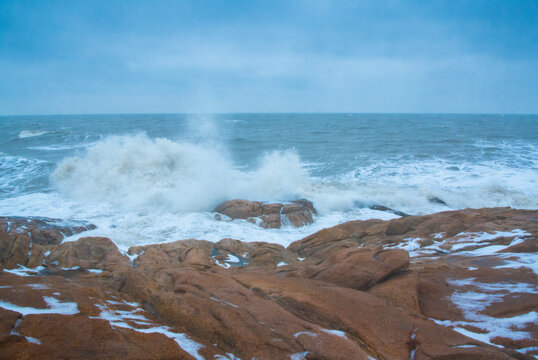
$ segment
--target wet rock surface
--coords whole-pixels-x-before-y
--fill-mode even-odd
[[[232,220],[239,219],[243,219],[256,224],[264,228],[279,228],[284,225],[289,225],[299,227],[313,223],[313,216],[317,213],[311,201],[303,199],[293,201],[289,203],[262,203],[264,202],[236,199],[223,202],[214,211],[223,215]],[[222,220],[222,216],[217,214],[217,219]]]
[[[13,218],[0,218],[0,359],[60,358],[193,359],[530,359],[538,354],[538,318],[537,255],[538,211],[496,208],[447,212],[425,216],[412,216],[388,221],[374,220],[349,222],[311,235],[288,246],[224,239],[216,243],[191,239],[162,244],[131,247],[125,254],[108,238],[85,237],[73,242],[45,241],[37,235],[49,225],[38,221],[30,224],[19,218],[25,232],[16,232]]]

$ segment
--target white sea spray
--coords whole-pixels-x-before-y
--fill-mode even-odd
[[[111,137],[89,148],[83,156],[71,157],[63,160],[52,174],[51,179],[61,193],[78,201],[91,202],[108,202],[127,210],[145,208],[176,211],[207,211],[212,209],[222,201],[234,198],[242,198],[263,200],[296,198],[301,192],[301,186],[308,181],[308,175],[295,151],[274,151],[266,154],[262,157],[258,168],[253,171],[242,171],[237,169],[226,154],[217,147],[211,148],[204,145],[185,142],[175,142],[164,138],[150,139],[147,135],[140,134],[135,136],[117,136]]]

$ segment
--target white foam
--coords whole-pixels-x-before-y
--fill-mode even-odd
[[[120,252],[125,256],[129,258],[129,261],[132,267],[134,267],[134,262],[139,256],[143,255],[145,251],[143,250],[138,253],[134,254],[129,254],[128,251],[128,247],[126,246],[120,248]],[[78,238],[79,237],[70,237],[72,238],[67,237],[69,238],[64,238],[62,242],[65,242],[72,241]]]
[[[234,354],[230,353],[226,353],[226,355],[222,355],[218,354],[214,356],[214,359],[217,360],[241,360],[240,358],[235,356]]]
[[[525,354],[532,351],[538,351],[538,346],[532,346],[534,347],[530,347],[517,349],[518,352],[525,353]],[[536,358],[538,358],[538,356],[536,355],[532,355]]]
[[[85,148],[90,146],[94,144],[95,143],[81,143],[83,144],[76,142],[78,143],[60,145],[38,146],[32,146],[26,147],[31,150],[44,151],[62,151],[81,148]]]
[[[300,336],[301,335],[305,335],[313,337],[315,337],[319,336],[315,333],[308,331],[300,331],[302,332],[298,332],[294,334],[295,339],[296,338]]]
[[[457,348],[470,348],[477,347],[477,345],[455,345],[450,347]]]
[[[21,265],[19,265],[17,269],[3,269],[3,272],[5,272],[13,274],[19,276],[36,276],[40,274],[38,273],[46,268],[42,266],[40,266],[33,268],[28,268]]]
[[[216,259],[216,264],[224,268],[226,268],[226,269],[231,267],[231,265],[229,265],[229,264],[225,262],[221,262],[217,260]]]
[[[45,177],[47,173],[49,164],[45,161],[33,158],[29,158],[18,156],[11,156],[0,153],[0,195],[4,194],[14,196],[20,195],[29,191],[35,192],[38,189],[35,183],[37,179]]]
[[[422,240],[424,239],[418,238],[404,238],[402,242],[395,246],[396,248],[400,248],[405,250],[411,253],[419,249],[420,249]]]
[[[126,322],[134,320],[135,323],[146,326],[149,325],[154,325],[145,316],[135,313],[139,311],[144,311],[141,309],[136,309],[133,311],[113,310],[101,305],[96,305],[100,308],[101,312],[98,318],[106,320],[113,326],[125,328],[144,333],[160,333],[173,340],[184,350],[196,359],[199,360],[205,360],[198,352],[203,346],[189,338],[186,334],[173,332],[168,326],[154,326],[147,328],[138,328]]]
[[[17,312],[23,315],[23,316],[35,314],[50,314],[71,315],[79,313],[77,303],[71,302],[62,302],[52,297],[43,297],[43,298],[49,307],[44,309],[40,308],[29,307],[21,306],[4,301],[0,300],[0,307],[4,308],[4,309]]]
[[[536,255],[523,253],[522,254],[498,253],[500,251],[523,242],[523,237],[533,235],[520,229],[515,229],[510,231],[504,232],[499,231],[491,233],[482,232],[472,233],[460,233],[450,238],[446,238],[441,241],[434,242],[433,244],[421,247],[422,238],[405,238],[402,242],[386,247],[401,248],[407,250],[411,258],[423,255],[434,254],[438,252],[445,253],[457,253],[461,255],[474,256],[485,256],[494,254],[500,258],[520,258],[509,264],[498,266],[498,268],[503,267],[529,267],[533,269],[537,268],[533,260],[537,259]],[[513,238],[509,244],[505,245],[490,245],[490,242],[501,237]],[[481,246],[472,250],[466,250],[467,248]],[[434,239],[442,239],[442,237],[434,236]]]
[[[140,304],[136,302],[129,302],[125,300],[123,300],[123,303],[129,306],[139,308],[140,306]]]
[[[466,336],[493,345],[497,345],[491,342],[492,338],[501,337],[516,340],[532,339],[532,334],[526,331],[514,330],[523,328],[523,327],[538,321],[538,312],[531,312],[529,313],[508,318],[496,318],[483,315],[479,316],[472,316],[473,321],[465,321],[433,320],[437,323],[444,326],[451,326],[456,331],[461,333]],[[459,326],[474,326],[479,328],[487,333],[476,333],[465,329]],[[471,301],[471,299],[466,299]]]
[[[278,267],[288,265],[288,263],[284,262],[279,262],[276,266]]]
[[[308,351],[304,351],[306,352],[301,352],[290,355],[290,359],[293,360],[305,360],[308,353]]]
[[[75,266],[71,267],[61,267],[61,270],[68,271],[74,271],[82,269],[79,267],[81,266]]]
[[[41,284],[27,284],[26,286],[30,287],[34,289],[45,290],[50,288],[45,285]]]
[[[492,267],[494,268],[527,268],[531,270],[538,275],[538,254],[534,253],[503,253],[496,256],[502,260],[503,264]]]
[[[493,284],[476,282],[474,278],[448,281],[449,285],[460,287],[472,286],[480,291],[460,289],[456,290],[449,298],[464,313],[465,321],[433,320],[441,325],[454,327],[454,330],[474,339],[494,345],[491,340],[496,337],[502,337],[517,340],[527,339],[532,337],[531,333],[519,330],[530,324],[538,322],[538,313],[534,311],[524,314],[502,318],[490,316],[480,313],[495,302],[502,302],[505,294],[522,293],[538,293],[536,285],[524,283],[495,283]],[[477,333],[464,329],[463,326],[472,326],[483,330],[486,333]]]
[[[221,140],[222,134],[214,122],[204,120],[201,127],[194,123],[196,141],[174,141],[162,138],[153,139],[145,135],[115,136],[93,143],[81,152],[60,162],[50,178],[60,193],[50,192],[41,185],[39,193],[25,194],[37,177],[45,177],[51,165],[45,161],[0,155],[0,191],[11,194],[10,198],[0,198],[0,214],[86,219],[97,225],[98,229],[76,235],[66,240],[75,240],[83,236],[109,236],[123,251],[133,245],[168,242],[188,238],[216,241],[229,237],[244,241],[265,241],[287,246],[291,242],[318,231],[350,220],[378,218],[386,220],[398,217],[392,213],[368,209],[367,206],[379,204],[412,214],[423,214],[458,208],[494,206],[511,206],[517,208],[538,208],[537,170],[533,167],[516,167],[490,162],[473,163],[440,159],[402,161],[388,158],[374,159],[363,164],[350,164],[349,170],[340,168],[323,176],[315,173],[317,168],[325,169],[333,165],[313,159],[302,161],[297,150],[261,152],[258,164],[235,164]],[[262,229],[245,221],[216,221],[210,210],[221,201],[234,198],[268,201],[285,201],[303,197],[313,201],[318,213],[314,224],[300,228]],[[431,196],[444,200],[448,206],[428,201]],[[520,154],[529,147],[525,144],[515,150],[514,155]],[[533,160],[537,151],[534,147],[525,161]],[[85,146],[88,141],[78,141]],[[60,147],[64,144],[49,144]]]
[[[228,254],[227,259],[225,261],[233,263],[237,263],[238,264],[240,263],[240,259],[236,256],[232,254]]]
[[[446,281],[451,285],[459,287],[472,286],[477,288],[486,292],[493,292],[516,293],[525,293],[538,294],[538,286],[534,284],[524,283],[484,283],[475,281],[475,278],[471,278],[467,279],[453,280]]]
[[[19,133],[18,137],[21,139],[39,136],[46,134],[49,131],[31,130],[24,130]]]
[[[470,246],[474,243],[480,243],[489,242],[498,238],[503,237],[516,237],[515,241],[512,241],[509,246],[513,246],[522,242],[521,237],[524,236],[530,236],[531,234],[527,232],[520,229],[515,229],[508,232],[497,231],[493,233],[480,232],[474,233],[465,233],[467,232],[460,233],[453,237],[459,238],[458,243],[451,245],[451,251],[457,251]],[[506,248],[506,246],[500,245],[494,248],[492,247],[487,251],[493,253],[502,249]],[[477,250],[480,252],[485,250]]]
[[[99,274],[103,272],[103,270],[99,269],[83,269],[91,273],[95,274]]]
[[[41,344],[40,340],[39,340],[35,338],[26,336],[26,338],[25,336],[26,340],[30,343],[33,343],[39,345]]]
[[[369,165],[355,169],[344,175],[336,175],[331,181],[349,201],[359,201],[365,204],[380,204],[412,214],[423,214],[453,209],[505,206],[516,208],[538,208],[538,188],[537,184],[538,172],[536,167],[518,167],[502,165],[495,161],[475,163],[463,162],[453,162],[440,158],[421,161],[399,161],[380,159]],[[427,198],[441,198],[447,205],[432,203]],[[457,166],[457,172],[450,169]]]
[[[126,251],[130,246],[160,243],[192,238],[217,242],[224,238],[231,238],[247,242],[262,241],[288,246],[291,242],[298,240],[324,228],[331,227],[350,220],[364,220],[373,218],[390,219],[397,217],[393,214],[364,208],[345,212],[333,211],[318,216],[313,224],[298,228],[288,227],[280,229],[265,229],[245,221],[216,221],[212,212],[178,212],[147,208],[143,210],[123,210],[105,202],[91,204],[67,199],[59,194],[53,192],[19,196],[5,200],[0,198],[0,213],[9,214],[13,216],[44,216],[63,219],[84,219],[97,226],[95,230],[87,231],[65,238],[64,242],[77,240],[82,237],[91,236],[110,237],[122,251]]]
[[[347,339],[346,333],[342,331],[338,330],[322,329],[320,329],[321,331]]]

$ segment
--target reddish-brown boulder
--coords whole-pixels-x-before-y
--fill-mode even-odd
[[[290,225],[298,227],[313,223],[313,215],[317,214],[312,204],[309,200],[302,199],[283,204],[279,203],[265,203],[257,201],[252,201],[238,199],[222,202],[214,211],[220,214],[225,215],[231,219],[244,219],[265,228],[279,228],[284,225]],[[217,215],[217,219],[222,219],[221,215]]]
[[[43,256],[43,247],[49,245],[55,245],[60,244],[64,237],[80,233],[84,231],[95,229],[94,225],[84,221],[64,220],[46,218],[0,217],[0,267],[6,267],[11,268],[17,266],[18,264],[23,265],[37,266],[41,263]]]

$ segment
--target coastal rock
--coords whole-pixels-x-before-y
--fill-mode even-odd
[[[51,247],[46,258],[43,259],[42,264],[51,267],[61,267],[68,268],[79,267],[83,269],[101,269],[109,267],[116,263],[122,263],[124,256],[118,250],[114,243],[110,239],[101,237],[89,237],[87,238],[81,238],[74,242],[67,242],[61,246]]]
[[[79,271],[66,271],[64,275],[43,273],[29,276],[19,276],[4,271],[0,276],[0,294],[1,302],[0,315],[1,323],[10,330],[4,331],[0,330],[0,359],[45,359],[68,358],[101,359],[105,358],[146,359],[192,359],[191,355],[185,351],[173,340],[161,334],[165,329],[155,325],[147,313],[141,310],[140,305],[124,295],[96,283]],[[136,326],[136,321],[143,321],[148,333],[133,330],[130,326]]]
[[[30,258],[4,248],[1,255],[9,260],[0,265],[0,359],[31,358],[222,359],[371,359],[529,359],[538,354],[536,253],[537,211],[498,209],[470,209],[388,221],[354,221],[321,231],[284,247],[260,242],[248,243],[226,238],[216,243],[192,239],[129,248],[125,257],[110,239],[88,237],[65,243],[34,244]],[[3,239],[15,242],[23,233],[7,232]],[[7,224],[0,221],[0,230]]]
[[[532,233],[538,230],[535,210],[515,210],[508,208],[492,208],[490,209],[469,209],[443,212],[435,214],[422,216],[411,216],[385,221],[374,219],[364,221],[360,220],[352,221],[322,230],[290,244],[289,249],[303,256],[324,258],[341,248],[361,246],[386,245],[393,246],[408,243],[408,239],[421,239],[417,246],[421,247],[448,239],[459,241],[456,235],[463,233],[510,231],[514,229],[527,229]],[[444,253],[442,248],[430,250],[439,253]]]
[[[45,245],[58,244],[66,237],[86,231],[95,229],[96,227],[88,222],[79,220],[65,220],[40,217],[0,217],[0,233],[11,234],[26,234],[31,238],[33,243],[40,245]]]
[[[409,263],[409,258],[408,253],[404,250],[399,249],[391,250],[385,250],[373,248],[362,248],[356,249],[351,248],[341,250],[335,253],[319,264],[308,267],[303,271],[307,277],[325,281],[344,287],[360,290],[366,289],[399,270],[407,267]]]
[[[95,229],[95,226],[85,221],[65,220],[31,217],[26,218],[20,217],[0,217],[0,266],[11,268],[19,264],[24,265],[37,266],[42,262],[45,245],[58,245],[65,237],[80,233],[84,231]]]
[[[298,200],[287,203],[272,203],[268,204],[262,202],[236,199],[222,202],[214,211],[218,213],[226,216],[233,220],[238,219],[243,219],[256,224],[264,228],[279,228],[284,225],[290,225],[298,227],[313,223],[313,216],[317,213],[311,201],[303,199]],[[217,219],[222,219],[218,215]]]

